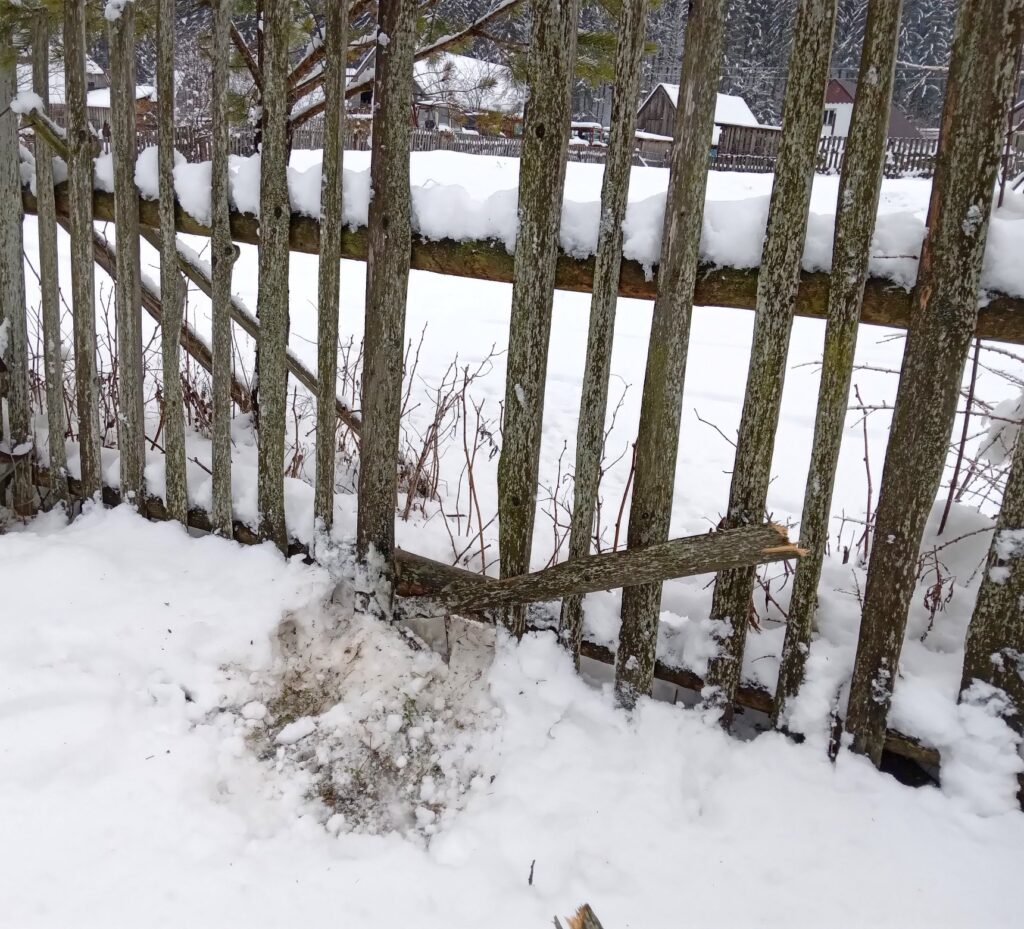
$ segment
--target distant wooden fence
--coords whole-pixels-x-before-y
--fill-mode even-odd
[[[574,264],[559,255],[559,225],[567,159],[578,1],[535,6],[529,64],[531,99],[521,143],[425,136],[408,128],[414,57],[416,5],[410,0],[379,0],[377,28],[391,40],[378,48],[368,228],[343,232],[341,185],[345,115],[344,4],[333,4],[327,39],[290,67],[288,4],[266,0],[263,27],[261,219],[228,212],[227,4],[214,4],[215,106],[208,145],[213,165],[212,231],[195,222],[174,202],[171,145],[191,137],[162,120],[159,204],[141,203],[134,185],[133,3],[110,25],[115,193],[94,194],[84,89],[85,25],[82,4],[65,4],[64,39],[68,93],[66,137],[42,112],[26,114],[42,156],[50,148],[68,163],[69,183],[54,190],[47,157],[36,158],[38,198],[19,188],[15,118],[10,109],[0,116],[0,239],[11,274],[2,278],[10,429],[0,459],[13,473],[13,505],[24,514],[34,508],[33,478],[62,493],[128,503],[152,518],[171,518],[246,541],[271,540],[286,553],[300,550],[285,519],[283,462],[290,377],[316,397],[319,455],[313,516],[322,532],[333,515],[335,426],[340,419],[360,438],[356,547],[362,570],[357,607],[390,617],[395,596],[425,596],[523,634],[527,602],[563,599],[559,636],[577,662],[581,653],[614,661],[617,698],[627,708],[650,689],[656,674],[702,689],[704,703],[728,724],[737,703],[764,709],[785,730],[788,704],[804,679],[859,320],[880,288],[865,288],[875,207],[883,170],[926,157],[923,147],[895,148],[885,137],[898,32],[898,3],[868,2],[868,32],[876,37],[861,63],[861,91],[872,103],[858,110],[847,151],[826,150],[826,169],[841,169],[834,270],[801,297],[800,249],[808,219],[811,175],[821,167],[821,98],[827,77],[835,0],[807,0],[799,6],[783,112],[787,133],[771,142],[751,132],[733,153],[725,131],[719,157],[772,160],[777,178],[759,273],[718,274],[724,300],[740,281],[755,282],[745,305],[756,308],[750,369],[726,514],[719,532],[669,540],[690,320],[696,295],[709,292],[698,262],[727,0],[697,3],[690,14],[680,96],[695,103],[678,111],[667,201],[682,219],[666,225],[656,285],[643,279],[654,304],[625,551],[590,555],[591,520],[581,519],[568,562],[529,573],[554,287],[568,285],[594,292],[577,447],[576,475],[594,473],[601,454],[616,294],[634,271],[623,262],[621,230],[634,143],[631,116],[643,47],[643,0],[624,0],[616,59],[620,100],[609,143],[596,260]],[[932,763],[936,752],[886,728],[924,528],[941,479],[968,347],[979,324],[978,289],[1014,54],[1022,39],[1003,0],[961,5],[943,118],[944,132],[917,289],[903,304],[910,332],[881,485],[873,549],[845,725],[855,749],[879,763],[883,747]],[[439,271],[454,253],[461,264],[448,272],[512,279],[512,305],[498,480],[501,579],[483,577],[397,549],[393,533],[399,476],[411,474],[398,449],[408,275],[412,261]],[[22,203],[33,207],[55,282],[55,224],[70,229],[76,399],[82,476],[35,470],[27,382],[26,312],[20,243]],[[414,146],[481,145],[506,153],[520,143],[519,230],[515,255],[411,241],[409,155]],[[184,456],[166,458],[168,498],[158,500],[145,487],[139,381],[141,307],[162,322],[165,382],[180,370],[179,345],[212,373],[213,503],[211,512],[186,507]],[[765,507],[793,313],[800,300],[814,300],[829,322],[800,547],[765,519]],[[1024,646],[1024,558],[996,535],[968,636],[963,690],[981,678],[1024,707],[1024,680],[1014,669]],[[719,645],[704,680],[656,662],[662,581],[716,571],[711,616]],[[798,562],[776,695],[744,686],[740,675],[756,566],[782,559]],[[323,220],[290,219],[287,194],[288,114],[284,91],[308,93],[315,72],[325,93]],[[119,388],[126,399],[117,417],[121,491],[102,486],[95,369],[96,333],[92,259],[116,279]],[[359,416],[336,397],[338,264],[354,241],[367,261],[364,364]],[[287,348],[289,250],[320,251],[318,371],[306,368]],[[231,519],[229,420],[232,399],[258,407],[258,526]],[[575,600],[590,591],[623,587],[621,631],[615,656],[586,641]],[[231,296],[232,238],[259,243],[258,320]],[[180,316],[178,270],[211,296],[214,338],[208,347]],[[1024,532],[1024,442],[1016,444],[999,532]],[[257,399],[232,377],[231,324],[257,340]],[[174,3],[159,0],[158,92],[171,100]],[[47,371],[60,372],[59,305],[54,287],[42,292]],[[163,256],[159,289],[140,275],[137,224]],[[209,270],[177,243],[177,227],[214,238]],[[55,373],[45,381],[52,435],[64,435],[61,379]],[[181,395],[164,395],[164,441],[181,443]],[[116,254],[92,225],[101,210],[117,222]],[[574,506],[593,507],[596,485],[579,482]],[[45,9],[31,20],[39,49],[47,49]],[[46,69],[41,68],[36,89],[45,95]]]

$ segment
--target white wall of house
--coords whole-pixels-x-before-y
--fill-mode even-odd
[[[827,137],[847,137],[849,133],[853,107],[853,103],[826,103],[823,119],[822,136]]]

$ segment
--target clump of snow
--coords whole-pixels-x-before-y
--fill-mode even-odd
[[[31,113],[34,109],[44,113],[45,107],[42,99],[38,94],[28,91],[21,91],[10,101],[10,108],[13,113],[21,115],[25,115]]]
[[[135,182],[143,198],[154,200],[159,198],[159,146],[147,146],[139,155],[136,163]],[[175,150],[173,161],[175,168],[186,163],[185,156]]]

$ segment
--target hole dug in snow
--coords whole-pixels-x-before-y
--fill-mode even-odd
[[[486,674],[493,657],[494,631],[470,624],[457,628],[449,661],[379,620],[332,607],[289,616],[278,629],[273,667],[260,698],[239,709],[256,755],[284,778],[299,781],[329,832],[383,833],[392,831],[430,837],[463,806],[468,792],[488,784],[497,709],[488,696]]]

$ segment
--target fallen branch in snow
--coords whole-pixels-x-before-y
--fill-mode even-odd
[[[573,916],[567,918],[566,923],[568,929],[604,929],[601,923],[598,919],[589,904],[583,904],[576,912]],[[560,922],[556,916],[554,922],[556,929],[563,929]]]

